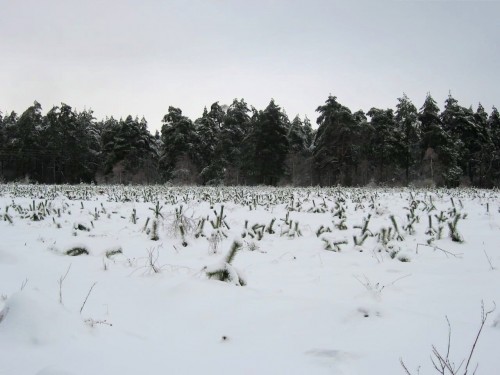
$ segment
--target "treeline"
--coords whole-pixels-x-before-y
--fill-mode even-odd
[[[480,104],[476,110],[463,107],[450,95],[441,111],[429,93],[419,111],[405,94],[398,101],[395,110],[372,108],[366,113],[362,111],[353,112],[331,95],[318,109],[317,129],[313,129],[309,120],[298,116],[290,120],[282,108],[272,100],[264,110],[257,110],[241,99],[226,107],[214,102],[195,122],[183,115],[181,109],[170,106],[162,121],[161,132],[150,134],[146,120],[131,116],[116,121],[113,117],[98,121],[91,110],[76,111],[66,104],[53,107],[43,116],[41,106],[37,101],[19,116],[15,112],[0,114],[0,179],[7,181],[28,180],[41,183],[150,183],[250,185],[258,184],[275,185],[366,185],[370,183],[394,185],[449,186],[469,185],[480,187],[500,187],[500,114],[494,106],[489,115]]]

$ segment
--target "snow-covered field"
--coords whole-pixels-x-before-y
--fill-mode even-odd
[[[500,307],[488,314],[500,301],[500,193],[496,191],[463,190],[236,188],[198,188],[0,185],[0,374],[399,374],[405,374],[400,358],[411,374],[438,374],[431,362],[433,346],[446,360],[448,335],[451,331],[449,362],[463,374],[483,317],[485,321],[467,371],[490,375],[500,373]],[[231,249],[237,249],[231,262],[225,263]],[[227,277],[227,283],[216,279]]]

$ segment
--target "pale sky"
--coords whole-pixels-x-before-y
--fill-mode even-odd
[[[204,107],[216,101],[229,105],[234,98],[244,98],[249,105],[263,110],[272,97],[292,118],[297,114],[306,115],[315,123],[315,110],[331,94],[353,111],[374,107],[393,108],[404,91],[419,109],[429,91],[441,108],[450,90],[460,105],[477,107],[480,101],[489,113],[493,104],[500,107],[500,1],[425,1],[241,0],[77,0],[0,0],[0,111],[23,111],[37,99],[45,111],[63,102],[79,110],[91,107],[98,119],[112,115],[117,118],[133,115],[147,118],[151,132],[160,128],[162,118],[169,106],[179,107],[193,120],[201,115]]]

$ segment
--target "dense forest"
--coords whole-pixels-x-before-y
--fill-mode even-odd
[[[195,122],[183,115],[180,108],[170,107],[163,118],[161,132],[150,133],[146,120],[131,116],[118,120],[113,117],[98,121],[91,110],[76,111],[68,105],[55,106],[43,115],[41,106],[37,101],[21,114],[0,112],[0,181],[27,181],[43,183],[146,183],[250,185],[337,185],[354,186],[372,184],[392,185],[500,187],[500,114],[494,106],[489,115],[480,103],[477,109],[463,107],[449,94],[442,111],[429,93],[421,108],[417,108],[405,94],[399,98],[395,109],[371,108],[366,114],[362,111],[353,112],[338,102],[336,97],[330,95],[324,104],[318,107],[317,127],[313,128],[309,119],[297,116],[291,120],[273,99],[265,109],[259,110],[236,98],[231,105],[211,104]]]

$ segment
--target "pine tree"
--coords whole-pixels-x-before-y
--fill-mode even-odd
[[[491,129],[488,123],[488,115],[481,104],[480,102],[474,116],[474,120],[477,131],[477,137],[471,141],[471,148],[470,150],[472,158],[475,162],[472,167],[475,168],[474,175],[478,176],[477,186],[481,187],[492,186],[491,175],[491,169],[492,169],[495,152],[495,146],[492,139]]]
[[[440,110],[432,96],[428,93],[423,105],[420,109],[418,116],[421,126],[421,133],[422,135],[420,147],[422,164],[425,177],[429,178],[435,182],[441,171],[444,167],[444,161],[447,157],[445,151],[448,146],[448,141],[449,137],[445,131],[439,114]]]
[[[40,103],[36,102],[31,106],[21,115],[16,124],[14,139],[13,140],[17,157],[16,173],[17,177],[27,177],[38,180],[40,172],[38,160],[43,151],[40,141],[40,136],[43,126],[42,108]]]
[[[294,153],[301,153],[307,150],[308,146],[307,141],[308,143],[305,127],[302,121],[298,115],[293,119],[289,128],[287,136],[289,144],[289,152]]]
[[[108,153],[108,174],[114,167],[119,175],[115,177],[121,182],[126,182],[131,180],[138,181],[142,180],[149,181],[156,181],[157,157],[158,153],[156,140],[148,130],[148,125],[145,117],[140,120],[129,115],[125,120],[120,120],[118,123],[111,119],[107,121],[106,131],[104,131],[102,136],[106,143],[105,152]]]
[[[404,93],[402,98],[398,98],[399,103],[397,105],[396,115],[395,119],[401,135],[401,154],[400,165],[404,168],[405,172],[406,184],[408,184],[410,180],[410,170],[417,162],[419,151],[420,140],[421,136],[420,131],[420,123],[419,125],[417,110],[409,98]]]
[[[439,116],[439,108],[437,104],[430,94],[428,93],[423,105],[420,109],[418,116],[420,122],[422,139],[421,140],[421,150],[423,157],[430,147],[433,151],[437,150],[442,143],[442,135],[443,129],[441,120]]]
[[[456,162],[450,159],[451,176],[454,181],[452,185],[456,186],[459,182],[460,177],[457,176],[466,173],[471,184],[475,184],[476,173],[478,162],[477,155],[480,150],[477,139],[480,139],[480,132],[475,123],[474,114],[473,110],[459,106],[457,100],[450,95],[445,102],[445,108],[441,116],[444,127],[451,137],[453,146],[450,143],[450,154],[454,159],[456,156]],[[463,173],[458,173],[460,169]]]
[[[238,184],[242,182],[240,178],[243,172],[243,148],[244,140],[250,133],[251,129],[249,112],[251,112],[243,98],[240,100],[234,99],[232,104],[228,108],[222,124],[219,140],[216,151],[216,159],[219,160],[219,164],[225,172],[225,178],[229,183]]]
[[[43,175],[39,176],[39,181],[47,181],[59,183],[68,182],[73,183],[93,181],[99,165],[100,147],[100,136],[92,110],[85,110],[79,113],[75,111],[68,105],[62,103],[60,107],[54,106],[43,119],[43,129],[41,136],[44,147],[43,157],[41,158]]]
[[[393,110],[389,109],[383,110],[384,109],[371,108],[367,115],[371,118],[369,123],[370,129],[370,133],[369,137],[370,141],[368,152],[369,159],[372,160],[373,165],[378,171],[378,179],[383,182],[389,181],[394,173],[396,165],[400,155],[400,134],[397,128]]]
[[[285,166],[284,162],[288,152],[288,144],[286,124],[288,120],[286,116],[279,106],[275,104],[274,100],[271,101],[264,111],[254,112],[254,128],[249,138],[252,142],[254,146],[252,151],[253,157],[253,172],[257,183],[268,185],[276,185],[285,172]]]
[[[289,176],[290,178],[285,182],[297,186],[312,185],[312,159],[311,146],[313,131],[310,123],[306,116],[303,122],[298,115],[297,115],[288,126],[288,132],[287,136],[289,144],[289,151],[285,162]]]
[[[490,131],[492,143],[493,143],[494,151],[491,157],[492,168],[491,169],[490,175],[494,186],[500,186],[500,113],[494,105],[492,111],[488,119],[488,127]]]
[[[0,182],[4,182],[4,169],[5,157],[7,153],[6,150],[6,141],[7,137],[6,133],[5,126],[3,119],[3,115],[1,111],[0,112]]]
[[[314,144],[315,132],[313,128],[312,127],[311,122],[307,116],[306,115],[303,121],[303,128],[305,136],[306,148],[308,151],[312,152],[312,148]]]
[[[0,147],[3,147],[4,145],[4,131],[3,114],[1,110],[0,113]]]
[[[474,126],[473,112],[458,105],[458,101],[449,94],[445,102],[444,110],[441,114],[441,120],[445,131],[448,138],[446,143],[442,148],[442,152],[446,169],[443,175],[447,187],[456,187],[460,185],[460,180],[465,172],[473,170],[471,167],[474,162],[469,160],[469,148],[466,142],[470,141],[470,134],[476,133],[472,130]]]
[[[360,140],[359,135],[360,129],[351,112],[348,108],[337,102],[337,98],[330,95],[323,106],[319,106],[316,110],[320,114],[316,122],[319,126],[315,137],[313,154],[315,163],[315,168],[318,173],[320,183],[330,185],[338,183],[350,184],[351,180],[350,170],[354,168],[357,164]]]
[[[0,171],[2,178],[8,179],[16,176],[15,175],[15,171],[13,167],[16,165],[18,152],[16,148],[15,139],[17,131],[17,126],[18,116],[13,110],[9,115],[5,114],[3,118],[2,124],[3,132],[3,145],[1,151],[1,162]]]
[[[98,123],[98,125],[100,136],[100,146],[102,151],[101,166],[100,166],[104,173],[105,174],[109,174],[116,163],[117,158],[114,152],[115,142],[117,135],[120,130],[120,124],[117,120],[112,117],[110,117]]]
[[[357,129],[357,139],[354,146],[356,147],[355,172],[352,183],[355,185],[365,185],[369,183],[371,178],[370,168],[371,160],[369,160],[369,155],[371,146],[370,142],[370,138],[372,134],[372,130],[365,113],[361,109],[353,113],[353,118],[356,124]]]
[[[184,182],[188,180],[194,182],[191,176],[193,175],[192,164],[196,157],[195,152],[195,146],[197,142],[197,136],[194,125],[190,119],[182,115],[181,109],[170,106],[167,113],[162,120],[163,124],[161,132],[162,148],[161,150],[160,165],[161,172],[166,180],[171,180],[176,178]]]
[[[101,155],[100,140],[100,132],[91,109],[76,113],[75,145],[77,145],[73,150],[74,182],[89,182],[95,180],[95,175],[99,166],[99,159]]]
[[[219,184],[223,179],[223,168],[221,155],[217,152],[221,129],[222,125],[224,121],[225,113],[219,104],[216,102],[211,105],[210,113],[205,107],[202,117],[195,121],[198,143],[196,146],[196,161],[200,170],[200,177],[203,184]]]

